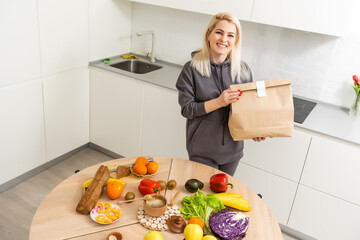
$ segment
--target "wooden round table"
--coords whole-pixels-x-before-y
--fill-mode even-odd
[[[136,201],[129,203],[123,203],[119,205],[122,210],[122,216],[118,221],[107,225],[103,225],[93,222],[89,215],[84,215],[80,214],[75,211],[77,205],[82,195],[82,185],[87,180],[93,178],[100,165],[127,165],[133,163],[137,157],[131,157],[112,160],[91,166],[68,178],[54,188],[41,204],[35,214],[30,230],[30,240],[47,239],[74,239],[78,240],[93,239],[106,239],[107,234],[114,231],[120,232],[123,236],[123,240],[141,240],[150,230],[142,226],[137,220],[137,210],[143,204],[142,201]],[[187,160],[164,157],[153,157],[154,160],[159,163],[159,171],[150,179],[157,180],[168,180],[175,179],[177,182],[177,187],[173,190],[160,191],[170,202],[179,190],[180,194],[175,203],[180,208],[182,207],[181,200],[183,197],[191,195],[184,187],[185,183],[188,179],[195,178],[203,182],[205,186],[202,190],[206,194],[211,192],[209,185],[209,180],[212,175],[222,171],[197,163]],[[238,180],[229,176],[229,182],[234,183],[234,189],[229,189],[228,192],[236,192],[242,194],[245,199],[249,200],[253,210],[246,212],[242,212],[251,219],[245,240],[263,240],[282,239],[282,235],[278,224],[274,216],[263,200],[258,197],[253,191]],[[134,192],[137,198],[143,197],[136,188],[142,179],[125,177],[126,184],[124,192],[120,198],[115,200],[110,200],[103,191],[99,201],[115,203],[115,204],[124,199],[125,193],[129,191]],[[184,240],[184,234],[175,234],[169,230],[160,232],[165,239]]]

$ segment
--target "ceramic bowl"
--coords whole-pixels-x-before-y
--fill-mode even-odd
[[[107,240],[122,240],[122,234],[118,232],[112,232],[107,235]]]
[[[143,205],[145,212],[149,215],[153,217],[158,217],[164,214],[167,208],[168,204],[167,205],[167,200],[163,195],[157,194],[147,194],[149,195],[145,195]]]

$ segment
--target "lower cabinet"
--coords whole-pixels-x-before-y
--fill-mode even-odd
[[[150,84],[128,77],[97,69],[91,69],[90,134],[90,142],[123,156],[127,157],[140,155],[149,156],[167,156],[188,159],[186,148],[185,129],[186,120],[181,115],[180,107],[177,98],[177,91]]]
[[[91,69],[90,78],[91,82],[90,91],[90,142],[100,146],[106,149],[126,157],[135,156],[140,155],[140,144],[141,130],[144,88],[144,86],[131,78],[105,71],[95,69]]]
[[[312,140],[308,155],[306,161],[301,180],[301,184],[305,185],[317,190],[345,200],[351,202],[360,206],[360,193],[359,189],[360,185],[360,146],[353,144],[347,144],[344,142],[340,142],[337,140],[330,140],[324,137],[314,136]]]
[[[360,194],[358,190],[360,183],[360,146],[315,133],[314,134],[295,128],[294,138],[280,138],[268,139],[264,142],[258,143],[251,140],[245,142],[244,156],[234,176],[242,181],[256,192],[262,194],[264,200],[276,217],[279,223],[296,231],[317,239],[360,239],[360,231],[358,227],[358,217],[360,213]]]
[[[244,163],[274,174],[295,182],[299,182],[301,174],[309,147],[311,139],[311,135],[303,132],[295,128],[294,131],[293,137],[275,138],[268,138],[264,141],[260,142],[256,142],[252,140],[245,140],[244,156],[240,161]]]
[[[286,225],[288,220],[292,205],[295,195],[297,187],[297,183],[283,178],[273,174],[254,167],[248,165],[244,163],[240,163],[234,176],[245,184],[257,193],[262,195],[263,199],[269,207],[275,216],[279,223]]]
[[[356,205],[324,193],[302,185],[300,185],[297,192],[294,204],[289,221],[288,226],[301,232],[320,240],[335,239],[347,239],[351,240],[360,239],[360,230],[359,225],[360,207]]]
[[[311,140],[311,135],[295,129],[293,138],[268,138],[262,142],[255,142],[252,140],[245,140],[244,156],[234,176],[243,182],[255,191],[262,194],[264,200],[268,205],[281,224],[286,225],[288,220],[297,187],[299,181]]]
[[[44,110],[47,154],[47,160],[49,161],[75,149],[89,142],[89,71],[87,67],[82,68],[53,75],[47,77],[43,79]]]
[[[181,114],[181,110],[178,101],[178,96],[177,91],[172,90],[160,87],[147,85],[145,88],[144,102],[141,141],[141,155],[148,155],[167,156],[187,159],[185,131],[186,119]]]
[[[46,150],[45,135],[43,107],[42,88],[42,84],[40,80],[34,80],[12,86],[0,88],[0,113],[1,111],[0,124],[0,185],[9,181],[20,175],[25,173],[45,163],[46,163]]]

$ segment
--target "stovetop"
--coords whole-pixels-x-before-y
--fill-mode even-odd
[[[294,117],[294,121],[298,123],[302,124],[305,120],[316,105],[317,103],[302,99],[294,97],[293,96],[294,110],[295,112]]]

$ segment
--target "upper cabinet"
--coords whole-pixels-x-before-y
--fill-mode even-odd
[[[221,12],[229,12],[237,16],[241,20],[250,21],[252,8],[253,4],[253,0],[225,0],[221,1],[215,0],[195,0],[197,1],[189,0],[176,0],[176,8],[178,9],[197,12],[206,14],[210,14],[212,15]]]
[[[175,4],[176,0],[131,0],[129,1],[136,2],[144,3],[148,4],[160,6],[167,7],[175,8]]]
[[[254,4],[252,14],[251,21],[254,22],[272,25],[294,29],[307,31],[330,35],[339,36],[343,35],[346,31],[347,21],[350,14],[351,6],[351,0],[346,1],[334,0],[330,1],[326,0],[319,0],[315,1],[307,0],[254,0]]]
[[[344,1],[336,0],[329,1],[325,0],[319,0],[315,1],[307,0],[225,0],[221,1],[213,0],[198,0],[194,1],[190,0],[129,0],[135,2],[139,2],[201,13],[214,15],[219,12],[229,12],[234,14],[241,20],[271,25],[288,28],[318,33],[335,36],[341,36],[345,34],[347,29],[349,17],[354,5],[354,0],[348,0]]]

